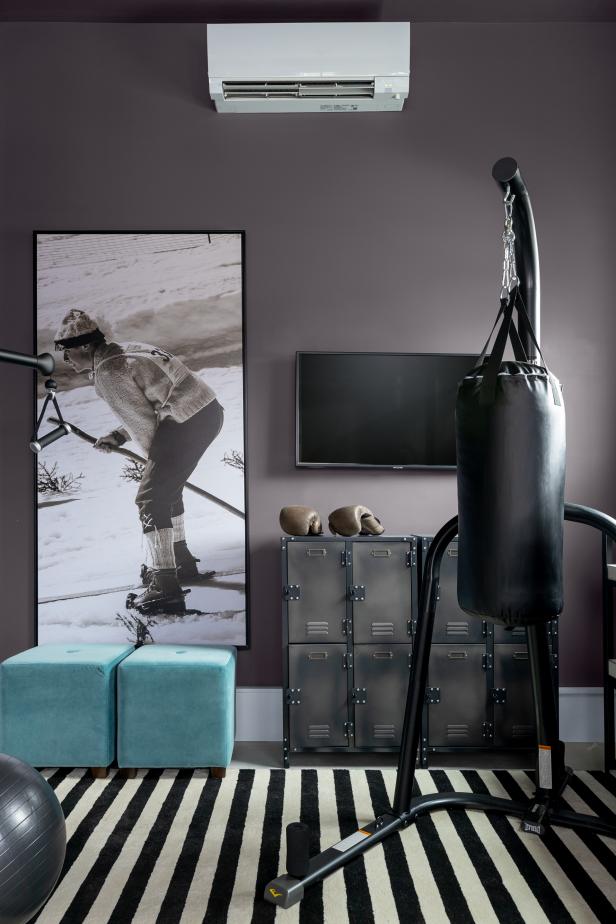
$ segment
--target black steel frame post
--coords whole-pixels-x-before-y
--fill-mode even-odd
[[[535,773],[536,791],[532,804],[523,820],[523,829],[528,832],[543,834],[545,829],[544,818],[554,798],[560,795],[566,786],[571,772],[565,765],[564,757],[565,753],[564,744],[559,738],[557,707],[552,672],[550,668],[550,654],[548,638],[548,625],[544,624],[527,626],[527,639],[537,741],[537,752]]]
[[[455,516],[441,528],[430,545],[426,561],[420,601],[420,612],[411,660],[411,677],[408,689],[393,809],[397,816],[410,811],[417,756],[422,727],[423,706],[425,702],[429,660],[438,592],[441,561],[446,548],[457,533],[459,519]]]
[[[608,565],[613,559],[613,544],[604,534],[602,545],[602,580],[603,620],[603,657],[604,717],[604,768],[606,773],[616,768],[615,739],[615,733],[614,724],[615,718],[614,697],[616,684],[609,671],[609,660],[615,657],[614,644],[614,583],[610,580],[608,572]]]
[[[508,188],[515,196],[512,209],[513,227],[515,234],[515,248],[517,272],[520,281],[519,285],[538,344],[540,341],[540,272],[536,231],[530,199],[516,160],[511,157],[504,157],[495,163],[492,169],[492,175],[504,193]],[[536,354],[535,348],[523,328],[520,335],[527,354],[532,362],[538,362],[540,358]]]
[[[559,740],[558,711],[552,672],[546,672],[545,668],[550,662],[550,654],[547,624],[528,626],[527,634],[531,679],[535,709],[535,716],[538,742],[551,749],[551,771],[553,788],[561,788],[570,774],[565,768],[564,759],[564,744]]]

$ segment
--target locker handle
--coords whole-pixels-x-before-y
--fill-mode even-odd
[[[308,652],[308,660],[324,660],[328,658],[328,653],[322,651],[320,652]]]
[[[373,658],[378,659],[393,659],[393,651],[382,651],[373,653]]]
[[[372,557],[391,557],[391,549],[372,549],[370,553]]]
[[[528,660],[528,652],[526,651],[514,651],[512,657],[516,660]]]
[[[305,554],[309,557],[314,557],[319,556],[323,557],[327,555],[327,550],[324,548],[308,548]]]
[[[468,653],[465,651],[449,651],[447,655],[449,659],[464,659],[468,658]]]

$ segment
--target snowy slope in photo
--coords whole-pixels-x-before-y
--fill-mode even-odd
[[[117,342],[133,338],[177,352],[215,391],[225,413],[223,429],[198,463],[189,481],[244,512],[244,470],[228,463],[233,458],[243,460],[243,378],[241,362],[241,274],[239,236],[228,234],[218,248],[203,235],[182,236],[182,249],[149,253],[146,246],[155,235],[119,235],[135,239],[131,256],[130,241],[122,241],[127,257],[93,261],[91,240],[85,241],[88,259],[76,264],[80,242],[71,238],[70,264],[56,255],[63,236],[47,235],[48,241],[39,242],[40,281],[45,280],[39,299],[40,332],[54,330],[67,308],[96,306],[96,320],[103,331],[108,324]],[[133,637],[117,616],[125,615],[126,588],[138,590],[140,565],[148,560],[135,502],[138,483],[127,479],[128,460],[115,453],[102,453],[73,433],[48,447],[39,457],[39,464],[67,478],[78,478],[71,490],[39,493],[38,534],[39,642],[123,641]],[[190,550],[200,559],[200,570],[215,570],[218,574],[206,585],[192,588],[186,599],[186,617],[158,617],[150,632],[155,641],[246,644],[245,520],[185,488],[184,493],[186,536]],[[111,432],[120,423],[86,376],[76,374],[66,367],[62,373],[69,386],[57,394],[64,418],[95,438]],[[191,317],[190,335],[181,324],[170,335],[174,311]],[[201,300],[209,309],[201,313],[198,305],[199,273],[203,276]],[[50,349],[49,333],[42,333],[39,349]],[[141,448],[129,441],[124,447],[141,455]],[[172,304],[166,304],[160,289],[167,288]],[[149,305],[150,319],[143,327],[144,307]],[[200,238],[199,247],[188,247],[190,237]],[[212,323],[212,299],[217,303],[216,323]],[[177,347],[181,340],[187,345],[182,355]],[[201,357],[200,367],[189,358]],[[56,354],[60,373],[62,354]],[[47,421],[40,432],[54,426]],[[54,273],[52,255],[59,265]]]

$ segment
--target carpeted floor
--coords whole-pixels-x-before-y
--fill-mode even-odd
[[[440,812],[427,816],[306,893],[303,903],[285,912],[262,901],[263,888],[285,862],[280,836],[288,822],[300,819],[310,824],[314,832],[313,852],[334,843],[388,807],[395,785],[395,770],[266,770],[230,769],[224,781],[212,780],[202,771],[141,771],[136,779],[94,780],[82,770],[44,772],[61,801],[67,821],[68,847],[63,873],[57,888],[37,919],[41,924],[90,922],[157,924],[267,924],[275,919],[290,924],[387,924],[428,922],[531,924],[616,921],[616,840],[555,828],[542,840],[520,832],[518,819],[478,812]],[[532,779],[524,771],[422,771],[417,772],[418,793],[470,790],[515,798],[533,791]],[[616,812],[616,777],[580,771],[566,793],[566,804],[575,810],[608,816]]]

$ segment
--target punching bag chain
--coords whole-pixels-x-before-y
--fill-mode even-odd
[[[508,184],[503,202],[505,211],[504,228],[502,237],[504,248],[504,255],[502,285],[500,299],[508,299],[509,293],[518,285],[519,281],[517,274],[515,251],[515,233],[513,229],[513,221],[512,212],[515,195],[511,193],[509,184]]]

